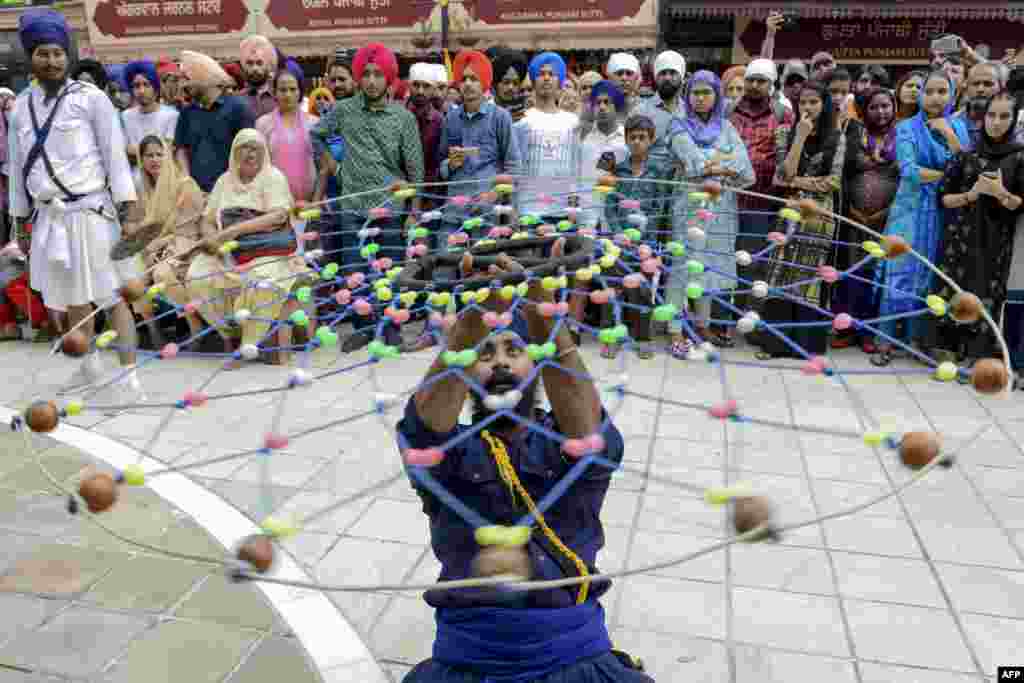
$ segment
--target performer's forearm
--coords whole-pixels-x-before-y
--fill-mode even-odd
[[[430,381],[436,376],[449,369],[440,355],[432,365],[425,378],[425,386],[418,391],[414,398],[418,415],[423,422],[435,433],[446,433],[452,430],[457,423],[469,391],[467,384],[454,373],[435,381]],[[448,350],[457,352],[473,348],[490,332],[483,323],[480,313],[474,309],[463,313],[452,330],[451,339]]]

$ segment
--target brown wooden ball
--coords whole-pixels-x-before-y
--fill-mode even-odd
[[[526,546],[488,546],[481,549],[473,561],[473,575],[482,578],[505,575],[512,575],[518,577],[522,580],[529,580],[532,575],[532,568],[529,555]]]
[[[994,394],[1005,390],[1009,381],[1009,374],[1004,363],[996,359],[990,358],[979,360],[974,366],[971,377],[972,384],[979,393],[986,394]]]
[[[33,432],[42,433],[47,433],[53,431],[57,426],[59,422],[60,412],[57,407],[53,402],[45,401],[37,401],[30,405],[24,414],[25,422]]]
[[[915,469],[929,465],[940,453],[940,441],[938,436],[932,432],[916,431],[906,433],[900,442],[899,451],[901,459],[904,465]]]
[[[250,564],[260,573],[265,573],[273,566],[275,556],[273,544],[269,536],[258,534],[245,538],[240,545],[236,554],[237,558]]]
[[[881,238],[880,245],[885,252],[887,258],[896,258],[904,255],[910,252],[910,246],[903,237],[896,235],[886,235]]]
[[[133,303],[141,299],[146,295],[147,287],[144,281],[140,279],[130,279],[125,282],[121,288],[119,293],[126,302]]]
[[[389,191],[393,193],[401,191],[407,187],[407,183],[400,181],[393,181],[389,187]]]
[[[773,517],[773,506],[768,498],[762,496],[739,497],[733,500],[733,521],[735,529],[740,535],[752,531],[760,526],[769,524]]]
[[[508,174],[500,174],[495,176],[493,183],[495,185],[514,185],[515,180],[513,176]]]
[[[88,337],[81,330],[77,329],[68,333],[62,338],[61,347],[63,353],[68,356],[73,357],[80,357],[88,353],[90,345]]]
[[[715,199],[719,198],[722,192],[722,185],[719,181],[711,179],[703,181],[702,190],[709,195],[711,199]]]
[[[103,473],[97,473],[83,479],[79,486],[79,494],[85,501],[91,513],[101,513],[111,508],[115,503],[118,497],[118,486],[116,482],[110,475]]]
[[[599,178],[597,183],[599,186],[614,187],[617,185],[618,181],[617,177],[613,175],[609,174],[605,174]]]
[[[812,199],[808,198],[804,198],[796,202],[796,207],[800,212],[804,218],[808,218],[817,216],[823,214],[825,210],[823,208],[819,203]]]
[[[959,292],[953,296],[950,302],[949,313],[952,318],[959,323],[968,324],[976,322],[982,317],[983,307],[981,300],[975,294],[968,292]]]
[[[482,203],[492,204],[497,202],[499,198],[496,192],[490,191],[484,191],[479,196],[479,201]]]

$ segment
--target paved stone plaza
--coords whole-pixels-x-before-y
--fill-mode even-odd
[[[787,370],[729,366],[726,384],[747,415],[799,425],[860,433],[863,410],[895,431],[935,428],[960,455],[953,469],[935,471],[903,494],[851,516],[793,531],[776,544],[739,545],[686,563],[617,582],[604,601],[615,645],[641,657],[658,682],[798,683],[962,683],[992,680],[997,665],[1024,664],[1024,414],[1020,392],[1011,401],[978,397],[970,388],[917,376],[848,375],[849,392],[830,380]],[[299,625],[282,620],[260,586],[231,584],[210,567],[140,551],[65,513],[18,435],[6,434],[0,442],[0,587],[0,683],[66,679],[96,681],[352,681],[398,680],[417,661],[429,656],[434,631],[432,612],[417,593],[333,592],[328,594],[377,661],[344,653],[359,642],[331,633],[338,659],[322,661],[323,643],[304,643]],[[616,474],[605,507],[607,545],[597,564],[605,572],[649,565],[693,552],[729,535],[725,509],[709,507],[696,495],[648,475],[710,487],[746,481],[776,501],[782,523],[816,518],[882,495],[911,476],[891,450],[871,450],[857,438],[721,422],[693,409],[629,397],[615,416],[627,440],[626,471]],[[391,428],[402,408],[374,416],[309,434],[270,460],[272,488],[261,490],[261,463],[252,455],[187,471],[189,477],[257,522],[269,510],[282,517],[301,516],[401,472]],[[408,483],[399,479],[313,523],[283,545],[312,580],[335,585],[429,582],[438,577],[425,519]],[[149,455],[168,464],[183,465],[256,447],[279,406],[280,394],[256,393],[176,413]],[[285,397],[283,431],[293,433],[367,411],[377,392],[400,393],[416,385],[434,354],[427,352],[377,365],[376,381],[365,368],[326,377]],[[145,488],[133,490],[102,520],[133,539],[202,556],[224,557],[228,552],[183,512],[187,501],[166,501]],[[630,388],[637,393],[708,405],[723,397],[718,367],[658,357],[655,361],[629,360]],[[49,397],[74,365],[36,345],[4,345],[0,403],[18,409],[31,397]],[[212,375],[215,361],[183,358],[149,364],[141,373],[151,403],[171,403]],[[69,422],[122,444],[142,449],[167,409],[148,408],[111,417],[89,411]],[[286,369],[253,366],[217,376],[205,391],[211,395],[284,385]],[[70,481],[92,460],[74,444],[35,438],[53,472]],[[323,351],[313,357],[318,374],[366,361],[365,353],[341,356]],[[865,355],[846,350],[833,358],[841,369],[870,370]],[[589,367],[603,377],[614,369],[586,346]],[[751,361],[749,352],[736,350],[726,357]],[[65,442],[85,432],[66,430]]]

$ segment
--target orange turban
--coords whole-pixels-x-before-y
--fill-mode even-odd
[[[242,41],[240,45],[240,52],[243,65],[251,57],[258,57],[268,68],[271,74],[276,73],[278,65],[278,55],[276,50],[270,40],[261,35],[253,35]]]
[[[188,80],[204,85],[217,85],[226,84],[234,81],[215,60],[208,56],[200,53],[186,50],[182,52],[181,61],[181,69]]]
[[[353,76],[357,83],[361,81],[366,65],[372,64],[378,67],[384,75],[389,86],[398,78],[398,64],[394,53],[385,46],[379,43],[371,43],[358,50],[354,57],[352,66]]]
[[[485,92],[491,89],[493,77],[493,69],[490,60],[481,52],[473,50],[471,51],[463,51],[458,54],[453,64],[453,79],[455,83],[461,85],[463,78],[463,73],[467,66],[471,67],[481,82],[482,88]]]
[[[744,79],[745,75],[746,67],[742,65],[731,67],[724,72],[721,81],[722,88],[723,92],[727,89],[730,82],[736,78]]]

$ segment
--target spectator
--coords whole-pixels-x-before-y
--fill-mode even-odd
[[[72,80],[91,83],[101,90],[106,91],[108,83],[108,78],[106,68],[98,61],[93,59],[85,58],[77,61],[71,72],[70,76]]]
[[[611,55],[607,64],[606,71],[608,78],[613,81],[626,96],[626,110],[625,115],[628,117],[640,107],[641,103],[639,92],[641,84],[641,71],[639,61],[634,55],[624,52],[619,52]]]
[[[927,74],[920,71],[911,71],[902,77],[898,82],[895,90],[897,101],[897,111],[896,120],[899,122],[913,117],[918,113],[920,96]]]
[[[493,65],[496,82],[494,86],[495,103],[500,107],[508,111],[512,118],[513,122],[517,122],[526,114],[527,108],[526,97],[523,91],[523,81],[528,77],[527,60],[521,52],[505,49],[501,49],[497,54]]]
[[[818,52],[811,58],[811,78],[815,80],[823,81],[829,73],[835,69],[837,65],[833,56],[827,52]]]
[[[181,98],[183,94],[180,82],[181,77],[180,70],[177,64],[166,57],[162,57],[156,65],[161,84],[160,89],[160,96],[163,103],[178,110],[182,108],[182,104]]]
[[[267,143],[272,164],[286,176],[293,200],[307,202],[312,199],[317,175],[310,138],[310,133],[319,118],[309,115],[300,108],[301,88],[295,74],[289,70],[281,70],[271,82],[277,101],[277,107],[257,120],[255,126]]]
[[[278,52],[267,38],[261,35],[252,35],[240,43],[241,65],[246,87],[245,98],[252,111],[252,118],[255,119],[268,113],[276,107],[277,101],[271,88],[272,76],[278,72]],[[301,88],[301,75],[299,79]]]
[[[351,64],[346,58],[337,56],[331,65],[328,74],[328,85],[337,103],[354,95],[358,87],[356,82],[353,77]]]
[[[624,162],[628,154],[622,117],[626,107],[624,94],[612,81],[600,81],[591,88],[591,100],[586,109],[588,116],[581,121],[579,140],[579,191],[581,195],[589,192],[602,172],[612,174],[618,164]],[[606,229],[607,223],[594,206],[585,206],[581,209],[579,221],[581,225],[594,228],[600,223]]]
[[[784,68],[781,80],[782,84],[782,93],[792,108],[799,98],[799,93],[808,79],[808,72],[806,67],[802,61],[794,59],[789,61]]]
[[[989,62],[982,62],[972,67],[968,74],[965,96],[962,101],[964,105],[959,114],[963,119],[969,131],[972,149],[980,143],[981,133],[984,128],[984,114],[989,99],[1002,88],[1002,84],[996,64]]]
[[[164,140],[173,141],[179,113],[175,108],[162,104],[160,100],[161,83],[155,65],[148,61],[137,61],[129,64],[126,69],[125,76],[131,86],[135,105],[127,110],[122,115],[129,161],[136,165],[140,162],[138,146],[144,137],[154,135]]]
[[[410,83],[411,95],[407,107],[415,115],[419,131],[424,160],[425,182],[436,183],[439,179],[439,153],[444,117],[431,103],[436,90],[433,65],[424,63],[416,63],[410,69]],[[437,188],[431,188],[430,193],[437,194]]]

